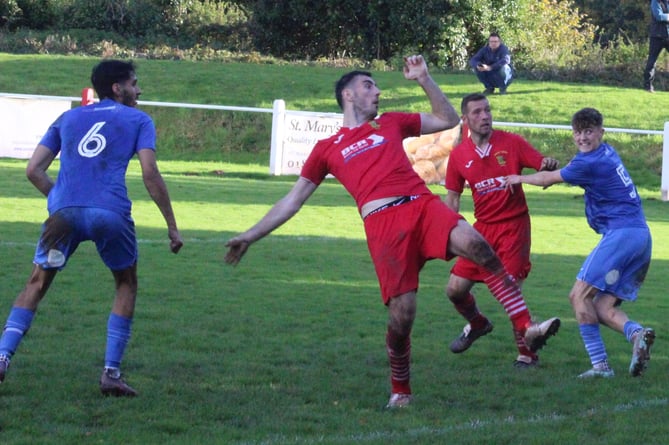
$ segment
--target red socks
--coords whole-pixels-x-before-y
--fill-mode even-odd
[[[392,393],[411,394],[410,379],[410,359],[411,347],[410,336],[401,337],[389,328],[387,332],[386,339],[387,351],[390,363],[391,373],[391,379]]]
[[[514,278],[509,275],[504,271],[493,274],[485,278],[485,283],[496,300],[503,306],[513,325],[514,330],[521,332],[523,335],[531,322],[531,317],[529,311],[526,306],[523,295]]]
[[[470,292],[463,300],[456,302],[452,302],[455,308],[469,323],[472,329],[476,330],[484,328],[488,321],[480,312],[476,304],[473,294]]]

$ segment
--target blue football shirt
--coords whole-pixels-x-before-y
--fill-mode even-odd
[[[582,187],[585,191],[585,211],[588,222],[595,232],[602,234],[612,229],[636,227],[647,227],[640,199],[634,184],[615,149],[606,143],[602,143],[597,149],[586,153],[581,152],[577,153],[570,163],[560,170],[560,174],[565,182]]]
[[[60,169],[54,185],[48,196],[47,205],[50,214],[65,207],[93,207],[102,208],[125,214],[130,214],[131,202],[128,196],[125,180],[128,163],[139,149],[155,149],[156,133],[152,119],[143,111],[121,104],[110,99],[106,99],[94,104],[75,108],[64,113],[50,126],[40,142],[56,154],[60,153]]]

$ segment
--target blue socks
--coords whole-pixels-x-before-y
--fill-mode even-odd
[[[624,334],[627,339],[627,341],[631,343],[632,341],[632,335],[639,330],[643,329],[643,328],[639,323],[630,320],[625,323],[624,328]]]
[[[126,318],[112,313],[109,317],[107,329],[107,342],[105,356],[105,367],[116,368],[118,369],[126,347],[131,335],[131,329],[132,319]],[[31,325],[35,312],[24,308],[13,307],[10,312],[0,339],[0,355],[4,355],[10,358],[14,355],[19,344]]]
[[[589,355],[592,366],[607,360],[607,353],[600,333],[599,324],[583,324],[578,327],[585,346],[586,350]]]
[[[34,311],[25,308],[13,307],[11,310],[5,325],[0,341],[0,355],[4,355],[10,358],[12,357],[23,337],[30,327],[35,313]]]
[[[108,320],[106,349],[105,356],[105,368],[120,368],[120,364],[126,347],[131,335],[131,329],[132,319],[124,317],[111,313]]]

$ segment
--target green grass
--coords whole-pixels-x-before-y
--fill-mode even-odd
[[[285,99],[289,109],[330,112],[339,112],[333,96],[334,81],[349,68],[334,68],[314,66],[149,60],[136,60],[143,100],[262,107],[270,108],[274,99]],[[502,121],[559,124],[568,125],[572,114],[580,108],[590,106],[599,107],[604,114],[608,126],[615,127],[662,130],[667,115],[662,111],[669,103],[669,95],[660,93],[651,95],[640,89],[612,87],[590,84],[547,82],[518,79],[512,85],[507,96],[492,96],[491,101],[496,119]],[[3,92],[78,96],[82,88],[90,86],[90,73],[93,66],[100,59],[76,56],[19,55],[0,53],[1,68],[0,77]],[[398,109],[425,111],[427,104],[421,89],[413,82],[407,82],[399,72],[373,72],[382,91],[382,111]],[[432,74],[458,108],[463,95],[483,90],[473,74],[445,74],[434,68]]]
[[[105,399],[98,394],[97,381],[102,364],[106,319],[113,296],[113,281],[90,244],[83,244],[51,288],[0,389],[0,439],[3,444],[78,444],[101,443],[156,444],[199,443],[230,444],[418,444],[433,443],[558,444],[571,443],[624,444],[639,440],[656,445],[664,442],[668,359],[662,329],[669,304],[664,297],[667,285],[669,218],[654,190],[641,190],[655,242],[654,261],[638,302],[625,307],[633,318],[657,328],[659,338],[646,376],[634,380],[626,374],[631,349],[622,336],[603,330],[616,378],[583,383],[574,377],[589,365],[567,297],[580,263],[598,239],[585,225],[580,190],[560,186],[549,189],[526,188],[533,216],[533,271],[525,286],[528,304],[536,317],[561,316],[564,327],[541,353],[542,369],[519,372],[510,365],[516,356],[509,322],[499,306],[481,285],[475,288],[481,307],[497,328],[465,354],[453,356],[446,347],[464,324],[442,294],[450,264],[430,261],[421,275],[419,310],[413,336],[413,381],[416,405],[399,412],[383,412],[389,389],[384,341],[386,316],[364,239],[363,227],[350,197],[336,181],[327,180],[298,215],[267,238],[254,245],[236,269],[223,264],[224,241],[253,223],[292,186],[293,178],[268,178],[264,166],[170,161],[161,164],[186,244],[178,255],[170,255],[163,221],[143,188],[137,164],[131,164],[128,180],[140,244],[140,290],[132,339],[124,361],[125,374],[141,395],[135,399]],[[0,292],[5,313],[26,279],[46,202],[24,179],[24,161],[1,159]],[[464,215],[471,220],[471,202],[463,198]]]
[[[139,84],[143,91],[141,100],[154,101],[239,106],[271,109],[274,99],[284,99],[288,110],[339,112],[333,96],[333,83],[348,68],[331,68],[315,66],[150,60],[137,60]],[[490,96],[495,121],[568,125],[573,113],[585,106],[595,107],[604,113],[606,127],[661,131],[667,118],[666,111],[669,107],[669,93],[649,94],[640,89],[573,83],[546,82],[518,79],[510,86],[508,96]],[[159,158],[165,160],[191,160],[269,165],[271,113],[261,113],[179,109],[145,106],[156,122],[159,139]],[[15,55],[0,53],[0,91],[5,92],[79,97],[82,88],[89,86],[90,71],[98,59],[72,56]],[[662,148],[662,137],[610,133],[605,138],[620,151],[638,186],[659,190]],[[382,91],[381,111],[398,110],[427,111],[428,107],[423,91],[414,83],[406,81],[399,72],[375,72],[374,76]],[[509,128],[521,133],[540,150],[566,163],[576,151],[568,131]],[[458,109],[463,95],[483,90],[473,74],[445,74],[433,68],[433,76]]]
[[[223,264],[225,241],[258,220],[293,184],[295,177],[268,177],[270,115],[148,108],[158,126],[160,166],[169,187],[185,245],[178,255],[169,254],[167,234],[161,216],[144,189],[136,162],[131,163],[128,180],[140,244],[140,287],[133,336],[123,364],[128,380],[141,394],[133,400],[103,399],[96,388],[103,360],[106,320],[113,299],[113,282],[90,243],[82,245],[50,290],[0,389],[0,443],[5,444],[294,444],[616,444],[665,442],[669,362],[664,340],[669,257],[667,204],[658,200],[662,140],[658,137],[607,134],[638,183],[655,242],[653,262],[637,303],[624,306],[632,318],[657,329],[658,339],[647,375],[635,380],[626,374],[631,348],[619,334],[603,330],[615,379],[583,382],[574,377],[589,366],[567,295],[582,261],[599,238],[585,224],[581,190],[564,186],[526,189],[533,219],[533,271],[523,289],[535,317],[561,316],[564,327],[541,353],[542,368],[521,374],[510,365],[516,356],[509,321],[482,285],[474,289],[481,307],[497,328],[463,355],[452,355],[446,348],[464,324],[443,295],[450,264],[430,261],[421,275],[419,311],[412,340],[415,406],[399,412],[383,412],[389,389],[384,339],[387,316],[366,247],[362,225],[352,200],[338,183],[327,179],[296,217],[254,246],[236,269]],[[275,98],[285,99],[290,110],[337,111],[330,89],[342,70],[329,68],[140,60],[138,72],[144,100],[201,103],[269,108]],[[567,124],[572,113],[583,106],[595,106],[604,113],[608,127],[662,130],[669,95],[598,86],[517,80],[504,97],[491,96],[494,116],[498,121]],[[45,200],[24,178],[25,160],[0,160],[0,321],[4,318],[28,275],[39,228],[46,215]],[[96,58],[0,55],[0,90],[7,92],[79,96]],[[383,91],[382,109],[426,110],[422,91],[397,73],[374,73]],[[540,149],[566,163],[575,151],[568,131],[521,130]],[[456,106],[463,95],[481,89],[473,76],[433,73]],[[472,221],[471,200],[464,198],[463,214]]]

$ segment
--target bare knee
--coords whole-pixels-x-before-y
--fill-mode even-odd
[[[576,293],[575,293],[573,289],[569,294],[569,300],[570,304],[572,307],[576,307],[582,301],[582,297]]]
[[[609,324],[610,320],[614,319],[615,312],[614,308],[605,306],[600,304],[597,304],[597,300],[595,300],[594,305],[599,321],[605,324]]]
[[[452,231],[449,240],[449,251],[453,254],[466,258],[490,271],[495,272],[503,267],[501,262],[489,243],[484,239],[482,235],[478,232],[470,225],[462,220]]]
[[[449,299],[453,302],[457,302],[462,300],[467,297],[473,285],[474,284],[470,281],[455,275],[451,275],[447,284],[446,289],[446,294]]]
[[[416,296],[415,292],[410,292],[391,299],[388,304],[389,314],[389,319],[388,326],[397,334],[401,336],[406,336],[410,334],[416,314]]]
[[[577,280],[569,294],[569,299],[578,323],[581,324],[592,324],[599,323],[599,315],[594,303],[594,297],[597,293],[597,289],[582,281]]]
[[[112,311],[117,314],[128,318],[133,316],[137,292],[138,284],[136,270],[136,265],[131,266],[131,267],[121,271],[113,271],[115,282],[116,294]]]
[[[621,310],[616,304],[617,302],[617,298],[611,295],[599,295],[594,300],[594,305],[599,321],[610,328],[623,332],[624,325],[629,319],[626,313]]]

